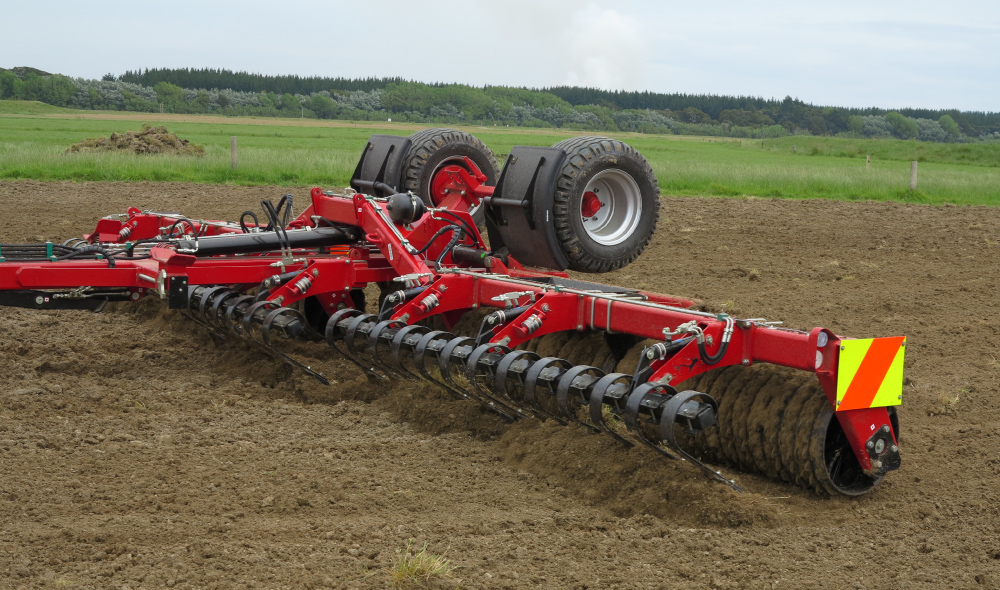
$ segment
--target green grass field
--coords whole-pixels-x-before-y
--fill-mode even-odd
[[[346,185],[368,136],[374,133],[406,135],[422,128],[418,125],[290,119],[254,119],[205,116],[79,111],[20,101],[0,101],[0,179],[127,181],[179,181],[257,185],[265,184],[336,187]],[[1000,205],[1000,145],[970,144],[931,144],[894,140],[857,140],[800,136],[765,141],[631,134],[614,134],[640,150],[651,163],[665,195],[743,196],[861,200],[892,200],[936,204]],[[143,156],[120,154],[65,154],[65,148],[84,139],[139,129],[144,122],[164,126],[184,139],[206,146],[205,157]],[[465,127],[499,154],[508,153],[513,145],[549,145],[578,133],[568,131]],[[239,137],[239,169],[230,170],[229,136]],[[910,160],[920,160],[918,190],[908,189]],[[870,170],[865,167],[865,154],[873,155]]]

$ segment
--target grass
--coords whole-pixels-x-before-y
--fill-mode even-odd
[[[22,101],[0,101],[0,179],[103,181],[173,181],[229,184],[342,187],[348,183],[362,146],[372,133],[407,135],[422,128],[412,124],[281,119],[228,118],[215,116],[78,111]],[[749,196],[785,198],[896,201],[933,204],[1000,205],[1000,144],[933,144],[896,140],[862,140],[800,136],[762,141],[699,137],[613,134],[633,145],[648,159],[657,176],[663,194],[673,196]],[[107,153],[65,154],[65,148],[86,138],[139,129],[144,122],[164,126],[181,137],[206,147],[204,157],[152,156]],[[514,145],[550,145],[579,133],[552,129],[537,130],[484,127],[465,127],[499,154],[508,154]],[[229,137],[239,137],[239,168],[230,169]],[[908,189],[910,160],[920,160],[917,191]],[[865,154],[873,154],[870,169],[865,166]]]
[[[450,578],[455,566],[451,565],[449,561],[442,556],[428,554],[426,542],[419,552],[412,552],[412,540],[410,540],[404,549],[397,549],[397,561],[391,573],[392,582],[396,588],[404,588],[419,583],[425,583],[436,577]]]

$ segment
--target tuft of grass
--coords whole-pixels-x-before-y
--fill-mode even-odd
[[[455,567],[441,555],[434,555],[427,552],[427,542],[417,553],[412,550],[413,539],[409,539],[405,548],[397,550],[397,558],[396,563],[391,573],[393,583],[396,588],[404,588],[417,583],[425,583],[434,578],[451,578]]]
[[[608,405],[603,405],[601,410],[604,422],[611,431],[621,435],[627,434],[627,427],[624,421],[619,414],[615,413]]]
[[[942,392],[938,398],[939,407],[935,413],[939,415],[949,415],[955,412],[961,397],[959,393]],[[962,389],[960,393],[968,393],[968,389]]]

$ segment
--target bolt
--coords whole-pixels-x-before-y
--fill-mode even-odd
[[[41,296],[37,296],[35,299],[36,304],[38,305],[42,305],[44,302],[44,298]]]
[[[541,307],[542,311],[545,312],[549,312],[550,310],[550,308],[548,304],[543,304]]]
[[[894,453],[898,452],[898,446],[896,445],[891,445],[890,450],[890,451]]]
[[[312,272],[312,273],[314,277],[318,277],[319,273],[318,269],[314,269]]]
[[[583,330],[583,326],[582,324],[578,324],[576,329],[579,331],[581,331]]]
[[[742,361],[742,365],[744,366],[748,366],[750,363],[749,359],[743,359]]]
[[[647,351],[646,356],[648,359],[652,360],[654,357],[654,351],[651,349]]]
[[[461,190],[463,191],[460,191],[460,195],[464,196],[466,195],[466,191],[465,190]]]
[[[843,346],[843,344],[840,348],[841,351],[846,350],[846,346]]]
[[[868,449],[872,449],[874,447],[874,443],[872,441],[868,441],[866,445],[866,446]]]
[[[882,431],[886,433],[887,433],[890,431],[890,427],[888,425],[884,425],[882,428]]]
[[[885,449],[885,440],[883,439],[879,439],[875,445],[875,450],[876,454],[882,454],[882,453]]]

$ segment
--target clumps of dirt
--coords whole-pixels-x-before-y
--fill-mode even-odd
[[[90,138],[69,147],[65,153],[90,152],[128,152],[138,154],[158,154],[191,155],[202,156],[205,152],[204,147],[179,138],[176,134],[167,131],[164,126],[154,127],[144,123],[139,132],[112,133],[110,137]]]

